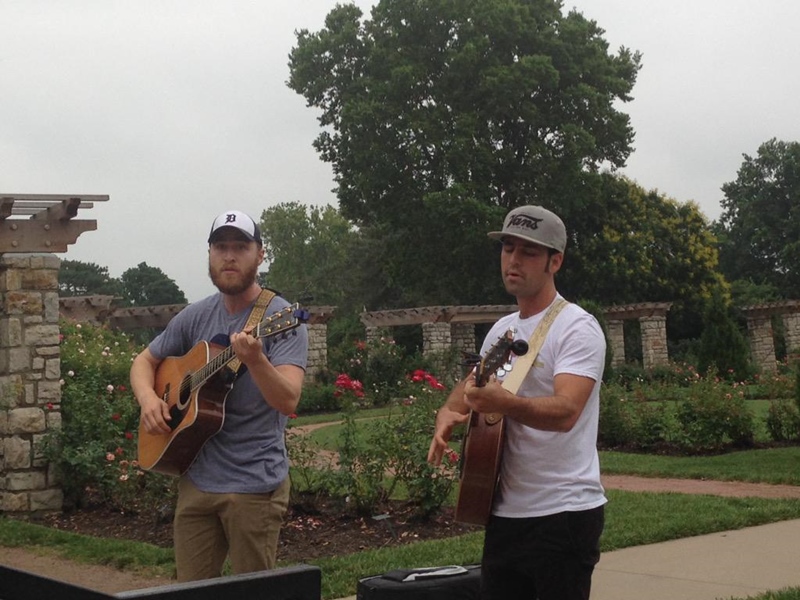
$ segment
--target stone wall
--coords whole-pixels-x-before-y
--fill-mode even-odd
[[[50,429],[60,427],[61,415],[58,279],[60,260],[53,255],[2,254],[0,258],[0,511],[13,513],[61,509],[63,497],[54,474],[41,454],[41,441]]]

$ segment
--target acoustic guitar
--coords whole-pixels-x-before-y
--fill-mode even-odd
[[[462,523],[485,525],[489,519],[499,479],[505,436],[505,422],[502,414],[492,413],[485,414],[471,411],[462,445],[459,488],[455,512],[455,520]],[[475,380],[477,386],[482,387],[488,382],[490,377],[504,367],[512,354],[523,355],[528,351],[528,343],[523,340],[513,340],[513,330],[509,330],[475,365]]]
[[[168,406],[172,418],[168,423],[172,431],[168,433],[154,434],[148,433],[140,423],[138,438],[138,460],[141,468],[176,476],[185,472],[192,464],[203,446],[210,438],[221,430],[224,420],[226,398],[237,375],[230,365],[236,357],[232,347],[201,341],[182,357],[166,357],[160,364],[155,374],[155,391]],[[296,303],[276,313],[269,315],[254,327],[250,334],[257,338],[269,338],[289,332],[308,320],[310,314]]]

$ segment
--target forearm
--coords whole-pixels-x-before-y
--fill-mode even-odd
[[[567,397],[559,396],[528,398],[513,396],[508,402],[504,411],[505,415],[522,424],[542,431],[565,432],[571,430],[580,415],[580,410]]]

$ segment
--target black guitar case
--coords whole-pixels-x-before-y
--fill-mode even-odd
[[[395,570],[384,574],[361,579],[357,586],[357,600],[475,600],[479,599],[480,577],[480,565],[469,565],[467,566],[450,566]]]

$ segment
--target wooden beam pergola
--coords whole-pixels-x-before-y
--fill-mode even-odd
[[[97,220],[77,219],[78,211],[92,208],[95,202],[109,201],[109,195],[16,194],[0,194],[0,253],[13,253],[66,252],[69,245],[74,243],[83,231],[97,230]]]

